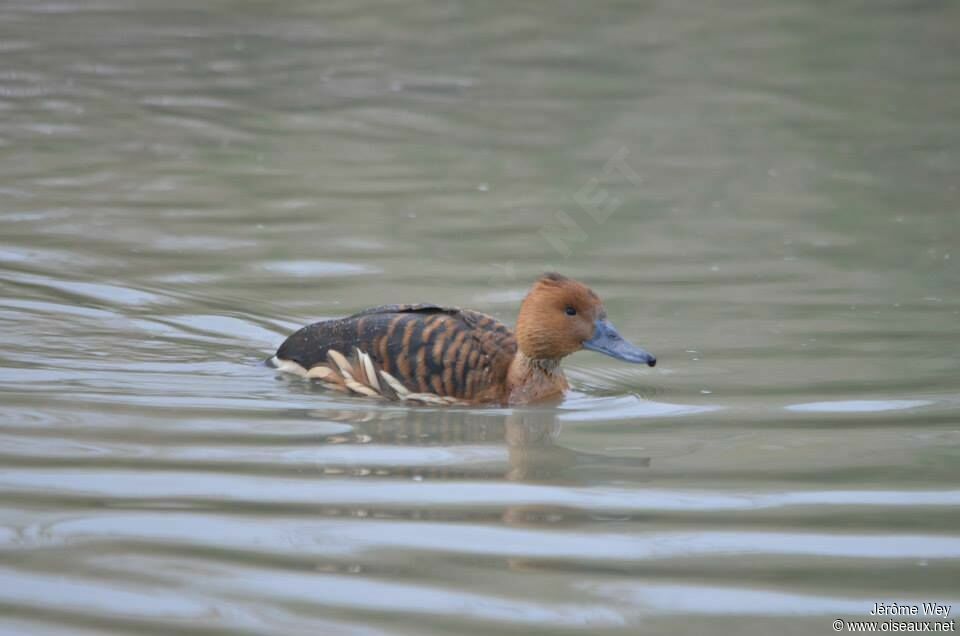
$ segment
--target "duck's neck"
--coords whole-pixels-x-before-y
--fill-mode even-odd
[[[560,397],[569,386],[560,366],[560,359],[530,358],[521,351],[517,351],[508,371],[508,385],[509,389],[508,402],[512,405],[523,404]]]

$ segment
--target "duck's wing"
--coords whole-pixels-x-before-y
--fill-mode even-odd
[[[478,312],[429,304],[389,305],[372,308],[342,319],[319,322],[303,328],[289,337],[281,346],[271,363],[281,369],[320,380],[336,389],[364,395],[428,402],[446,403],[499,401],[504,388],[507,370],[516,350],[516,340],[508,328],[494,318]]]

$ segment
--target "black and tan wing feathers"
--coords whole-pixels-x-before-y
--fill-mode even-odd
[[[472,311],[426,304],[413,305],[389,305],[369,309],[349,317],[312,324],[293,334],[280,348],[272,361],[278,368],[322,381],[332,388],[354,394],[429,403],[463,403],[500,401],[504,390],[507,370],[516,350],[516,339],[507,327],[492,317]]]

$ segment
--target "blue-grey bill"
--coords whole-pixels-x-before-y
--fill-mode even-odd
[[[617,359],[633,363],[644,363],[651,367],[655,366],[657,361],[655,356],[650,353],[626,340],[621,336],[612,323],[605,319],[596,320],[594,336],[583,343],[584,348],[590,350],[605,354]]]

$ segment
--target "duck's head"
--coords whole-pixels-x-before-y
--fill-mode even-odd
[[[597,295],[585,285],[556,273],[547,273],[537,280],[521,305],[516,331],[520,351],[529,358],[557,360],[582,349],[596,351],[624,361],[655,366],[656,358],[650,353],[622,338],[607,316],[605,308]]]

